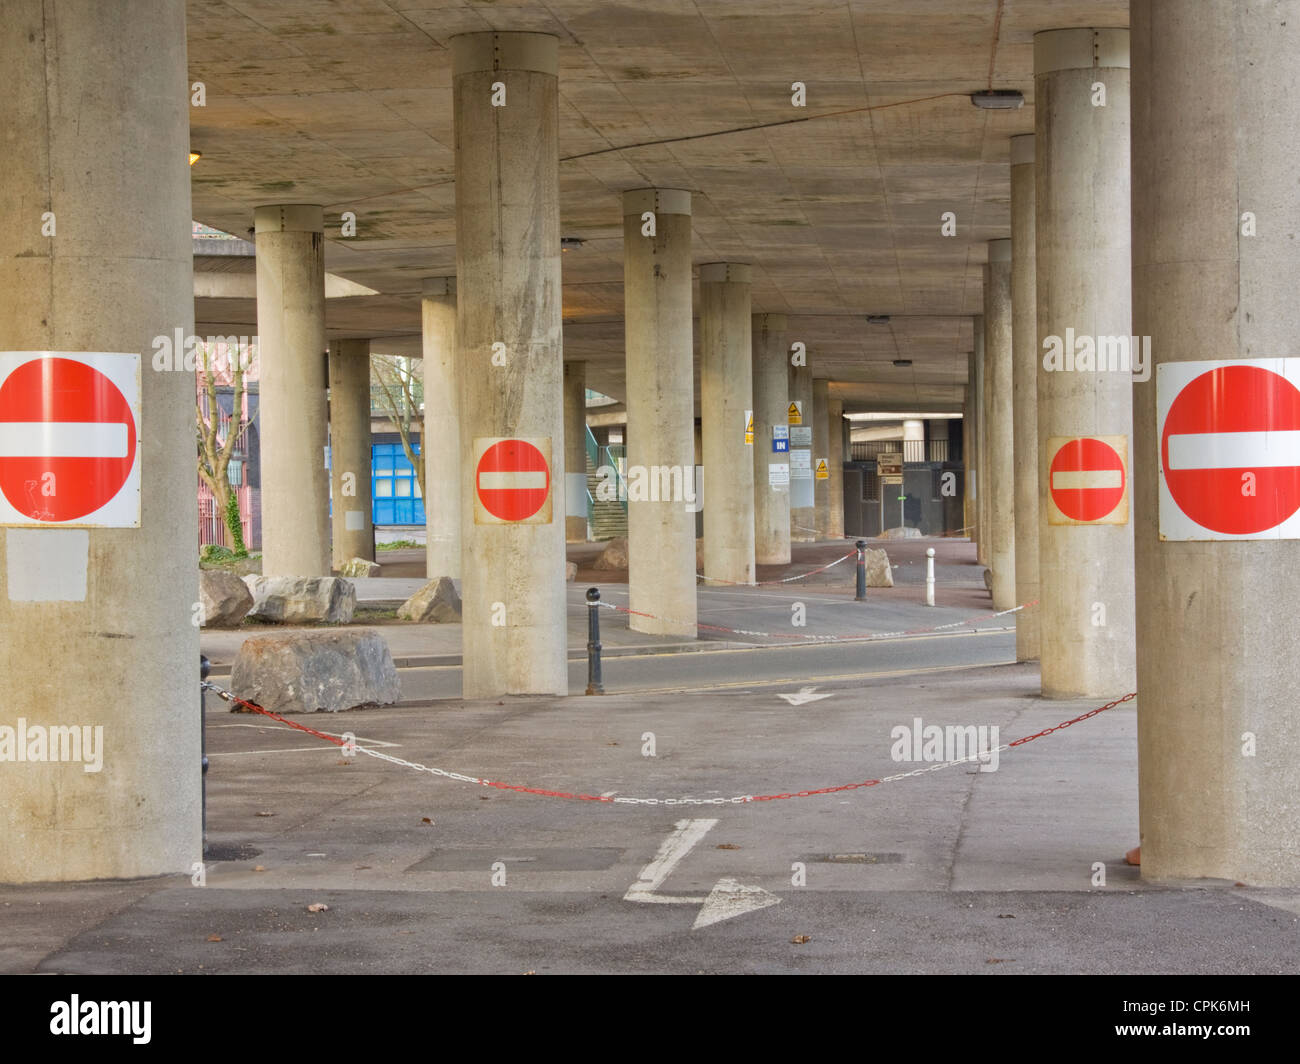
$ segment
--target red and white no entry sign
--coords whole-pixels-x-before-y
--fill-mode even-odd
[[[0,352],[0,525],[83,525],[105,527],[138,527],[140,512],[140,469],[138,459],[139,404],[139,354],[24,352]]]
[[[475,522],[481,524],[523,523],[550,524],[552,515],[551,470],[551,438],[479,438],[474,441],[475,461]]]
[[[1300,361],[1289,359],[1264,359],[1247,361],[1164,363],[1157,369],[1157,407],[1160,448],[1160,533],[1165,540],[1300,538],[1300,387]]]
[[[1049,523],[1054,525],[1075,524],[1125,524],[1128,518],[1127,438],[1122,436],[1054,437],[1048,440]]]

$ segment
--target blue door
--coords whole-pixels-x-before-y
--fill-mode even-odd
[[[392,525],[421,525],[425,523],[425,513],[418,480],[400,442],[372,444],[372,518],[375,526]],[[412,445],[418,456],[419,443]]]

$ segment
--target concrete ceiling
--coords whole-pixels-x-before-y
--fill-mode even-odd
[[[560,37],[561,230],[588,243],[563,255],[565,359],[588,360],[588,387],[623,398],[621,191],[646,184],[693,189],[694,262],[737,260],[754,265],[753,309],[790,314],[789,338],[806,342],[815,376],[829,378],[849,410],[960,407],[988,240],[1009,235],[1008,138],[1033,130],[1032,34],[1047,28],[1128,25],[1127,0],[547,0],[187,0],[190,75],[206,84],[207,106],[191,109],[191,147],[204,155],[192,171],[195,220],[245,237],[259,203],[308,202],[326,205],[326,269],[381,294],[329,300],[330,336],[375,338],[375,350],[418,355],[420,278],[455,271],[450,36],[488,29],[544,31]],[[201,298],[195,312],[205,331],[254,333],[255,307],[249,299]],[[1019,111],[982,111],[965,96],[989,86],[1022,90],[1027,105]],[[339,236],[341,212],[357,213],[357,236]],[[790,105],[794,80],[807,84],[807,107]],[[941,236],[940,215],[956,212],[957,236]],[[866,324],[866,314],[891,315],[888,325]]]

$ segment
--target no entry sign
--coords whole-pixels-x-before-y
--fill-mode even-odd
[[[1094,437],[1053,437],[1048,440],[1048,518],[1051,525],[1106,524],[1125,524],[1128,520],[1127,437],[1122,436],[1098,436]]]
[[[1159,517],[1162,540],[1258,539],[1300,539],[1300,358],[1165,363],[1157,367],[1157,423],[1160,451]]]
[[[475,484],[475,524],[549,524],[552,519],[551,467],[551,438],[479,438],[474,440]]]
[[[140,471],[139,448],[140,404],[139,355],[114,353],[0,352],[0,525],[45,526],[140,527]]]

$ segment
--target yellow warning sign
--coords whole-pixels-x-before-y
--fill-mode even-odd
[[[797,425],[802,424],[802,405],[800,401],[793,401],[789,404],[788,413],[788,424],[793,425]]]
[[[754,427],[752,410],[746,412],[746,424],[744,436],[744,441],[746,445],[752,445],[754,441]]]
[[[816,460],[815,475],[815,479],[820,480],[829,480],[829,470],[826,458],[820,458]]]

